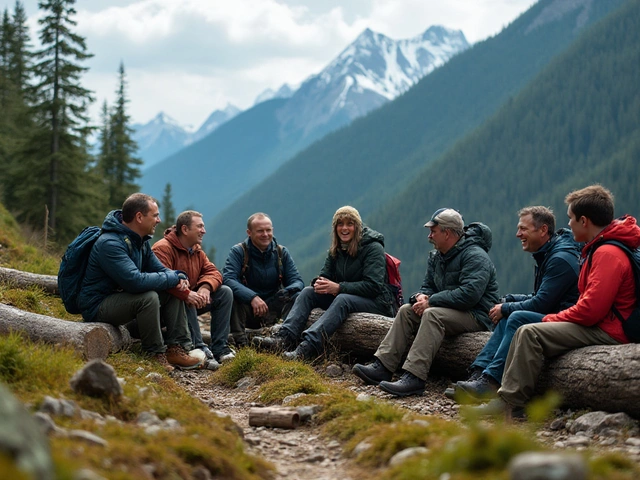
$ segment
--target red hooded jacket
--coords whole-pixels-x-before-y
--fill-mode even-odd
[[[609,239],[617,240],[632,249],[640,247],[640,228],[633,217],[625,216],[615,220],[582,249],[582,266],[578,281],[580,296],[575,305],[556,314],[545,315],[542,322],[571,322],[586,326],[597,326],[614,339],[622,343],[629,343],[623,331],[621,322],[611,310],[614,304],[622,316],[626,319],[636,306],[635,283],[632,266],[625,252],[614,245],[603,245],[597,248],[592,255],[591,263],[587,261],[588,255],[594,244]]]
[[[182,270],[187,274],[191,290],[197,290],[202,284],[208,284],[213,292],[217,291],[223,280],[222,275],[217,268],[208,258],[205,252],[201,249],[200,245],[194,245],[190,251],[183,246],[176,234],[175,227],[171,227],[165,231],[164,238],[160,240],[153,245],[152,249],[162,264],[171,269],[176,270]],[[180,291],[176,287],[168,290],[168,292],[184,301],[188,298],[189,291]]]

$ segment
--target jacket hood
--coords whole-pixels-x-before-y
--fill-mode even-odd
[[[553,236],[548,243],[550,248],[552,248],[556,251],[560,250],[567,251],[579,252],[583,245],[575,241],[571,230],[567,228],[561,228],[556,231]]]
[[[384,248],[384,235],[366,226],[364,226],[363,229],[362,238],[359,245],[364,246],[376,242],[381,244]]]
[[[103,222],[102,229],[103,232],[109,232],[126,235],[133,241],[138,242],[141,244],[153,237],[150,235],[146,235],[142,238],[135,232],[122,223],[122,210],[113,210],[106,216]]]
[[[465,227],[464,241],[461,245],[461,248],[466,248],[472,245],[477,245],[487,252],[490,251],[492,244],[492,233],[488,226],[480,222],[474,222]]]
[[[591,241],[583,248],[582,254],[585,258],[593,245],[602,241],[609,240],[616,240],[626,245],[631,249],[635,249],[640,247],[640,228],[637,224],[635,218],[629,215],[626,215],[614,220]]]

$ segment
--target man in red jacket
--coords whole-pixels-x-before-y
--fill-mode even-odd
[[[506,413],[508,417],[523,416],[526,403],[532,398],[536,382],[546,357],[558,356],[570,350],[592,345],[614,345],[628,343],[622,324],[613,311],[614,306],[624,318],[628,318],[636,304],[633,268],[627,255],[621,248],[611,244],[597,245],[606,240],[617,240],[632,249],[640,247],[640,228],[633,217],[627,216],[614,220],[614,200],[610,191],[598,184],[569,193],[565,199],[568,209],[569,225],[576,241],[586,243],[582,251],[582,266],[578,282],[580,297],[575,305],[556,314],[543,315],[532,312],[528,314],[542,316],[542,323],[524,325],[518,329],[509,349],[501,387],[498,391],[498,398],[473,409],[480,414],[492,415]]]
[[[209,360],[206,367],[213,370],[225,361],[232,360],[235,356],[228,344],[228,340],[233,294],[230,288],[222,284],[223,280],[222,274],[209,259],[201,247],[203,236],[207,234],[201,213],[189,210],[181,213],[176,220],[176,225],[167,229],[164,233],[164,238],[154,244],[152,249],[162,264],[169,268],[184,271],[188,277],[190,289],[185,291],[171,288],[168,292],[184,301],[187,308],[187,316],[194,346],[202,350]],[[204,344],[196,314],[211,311],[211,345]]]

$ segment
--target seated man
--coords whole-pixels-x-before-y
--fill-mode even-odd
[[[571,231],[567,229],[561,229],[555,232],[555,218],[551,210],[542,206],[532,206],[520,210],[516,237],[521,241],[523,251],[531,253],[536,264],[534,283],[534,293],[530,295],[509,294],[505,298],[505,302],[494,306],[489,312],[489,316],[496,327],[491,337],[471,366],[472,375],[468,381],[458,382],[456,387],[475,398],[482,398],[496,393],[501,383],[504,365],[511,341],[516,330],[532,319],[524,312],[555,313],[574,305],[578,297],[577,281],[579,272],[580,245],[574,241]]]
[[[157,257],[166,267],[186,272],[190,286],[188,290],[170,289],[170,293],[186,303],[189,326],[194,346],[203,350],[209,360],[207,367],[214,370],[218,363],[223,363],[236,357],[228,346],[228,340],[233,294],[230,288],[222,284],[222,275],[201,248],[203,237],[206,233],[201,213],[189,210],[181,213],[176,220],[176,225],[166,230],[163,238],[154,244],[152,248]],[[209,347],[204,343],[196,315],[211,311],[211,343]]]
[[[256,328],[275,323],[277,319],[286,317],[299,293],[304,287],[304,283],[286,247],[278,245],[274,237],[271,219],[265,213],[255,213],[247,220],[247,240],[232,247],[223,270],[224,284],[229,286],[233,292],[234,298],[231,317],[231,334],[236,345],[241,347],[248,344],[245,327]]]
[[[375,354],[375,362],[366,366],[357,363],[353,369],[353,373],[369,384],[378,385],[385,391],[397,396],[403,396],[423,393],[427,376],[433,360],[445,336],[492,329],[492,324],[488,316],[489,309],[498,302],[498,287],[495,268],[487,253],[491,247],[492,237],[488,227],[480,223],[473,223],[465,228],[461,214],[452,209],[443,208],[436,211],[425,226],[430,229],[429,238],[435,250],[430,253],[425,278],[420,291],[411,297],[410,303],[401,307],[390,329]],[[397,382],[391,382],[393,373],[399,366],[403,356],[408,349],[408,356],[402,367],[405,372]],[[415,334],[413,344],[408,343]]]
[[[564,201],[568,206],[569,225],[576,241],[586,243],[582,251],[583,263],[578,282],[580,297],[575,305],[558,313],[544,314],[527,311],[531,323],[518,329],[511,343],[498,396],[487,404],[472,408],[478,413],[490,415],[506,413],[507,417],[523,415],[523,409],[532,397],[539,374],[546,358],[555,357],[573,349],[593,345],[613,345],[628,343],[622,324],[614,311],[627,319],[636,306],[635,283],[633,268],[625,252],[617,246],[601,242],[608,240],[616,240],[633,249],[640,247],[640,230],[633,217],[627,216],[614,220],[614,202],[612,193],[600,185],[593,185],[568,194]]]
[[[126,199],[121,210],[114,210],[107,215],[102,226],[102,233],[92,247],[82,287],[77,301],[85,321],[103,322],[118,326],[135,320],[139,330],[143,350],[154,357],[168,371],[173,371],[173,365],[184,369],[199,368],[202,364],[202,359],[187,354],[192,346],[183,302],[165,290],[176,287],[182,289],[188,288],[185,274],[164,267],[152,252],[149,242],[160,219],[157,202],[150,196],[137,192]],[[167,327],[164,338],[160,327]]]

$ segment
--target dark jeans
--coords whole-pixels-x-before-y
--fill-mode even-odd
[[[103,300],[99,307],[97,321],[111,324],[117,326],[134,322],[140,335],[142,349],[149,354],[162,353],[166,351],[166,346],[180,345],[188,350],[192,348],[184,302],[165,292],[150,291],[138,294],[126,293],[117,293],[109,296]],[[162,327],[166,327],[166,332],[163,340]]]
[[[228,353],[229,349],[228,344],[228,337],[230,329],[230,320],[233,301],[233,294],[231,289],[225,285],[221,285],[216,291],[211,294],[211,303],[202,309],[196,310],[194,306],[187,305],[187,317],[192,340],[195,347],[207,346],[203,340],[197,316],[208,311],[211,311],[211,321],[210,325],[211,337],[211,343],[209,346],[215,357]]]
[[[248,341],[245,328],[259,328],[275,324],[281,318],[286,318],[294,303],[299,294],[299,292],[292,296],[289,300],[283,303],[274,297],[270,299],[266,302],[269,308],[269,312],[266,316],[260,317],[254,317],[251,305],[238,302],[234,298],[231,314],[231,323],[230,328],[232,336],[236,345],[241,346],[247,345]]]
[[[345,320],[350,313],[357,312],[367,312],[385,315],[385,313],[377,308],[375,300],[351,294],[340,294],[336,296],[329,294],[316,294],[312,286],[308,286],[303,289],[278,333],[278,335],[284,337],[293,342],[298,343],[301,337],[314,349],[316,353],[322,353],[324,342],[330,338]],[[311,312],[315,308],[320,308],[325,310],[321,317],[307,329],[304,330]]]
[[[508,353],[513,337],[520,326],[532,323],[540,323],[542,318],[541,314],[536,314],[530,315],[535,312],[523,311],[517,311],[510,314],[510,316],[499,321],[490,338],[482,350],[478,355],[472,364],[470,368],[482,368],[484,373],[489,375],[500,384],[502,383],[502,378]]]

